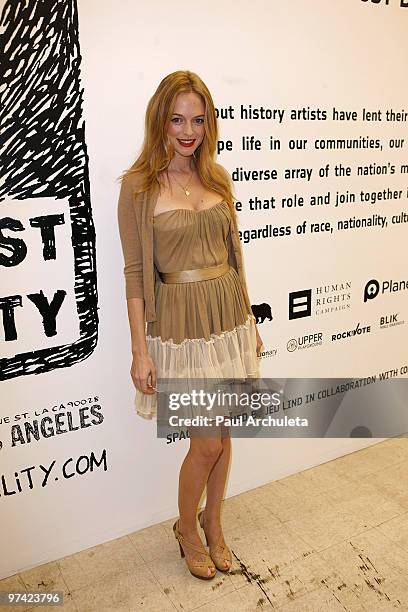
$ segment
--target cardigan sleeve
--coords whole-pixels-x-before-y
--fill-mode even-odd
[[[249,297],[246,277],[243,251],[239,235],[236,217],[234,217],[231,223],[227,238],[228,256],[228,260],[231,266],[234,267],[240,279],[244,295],[249,312],[252,312],[251,302]],[[217,163],[217,167],[224,176],[225,180],[229,183],[230,187],[232,186],[231,176],[223,166]],[[234,243],[232,235],[232,229],[233,227],[236,237],[237,249],[239,249],[239,254],[241,266],[241,272],[238,268],[238,263],[234,248]]]
[[[130,176],[126,175],[122,180],[118,203],[117,212],[119,231],[124,261],[125,292],[127,299],[132,298],[144,298],[143,277],[143,263],[142,248],[140,232],[137,222],[134,207],[135,190]]]
[[[251,302],[249,297],[246,277],[244,259],[242,246],[239,237],[238,230],[235,223],[233,223],[235,230],[237,238],[237,247],[239,250],[241,262],[241,274],[238,268],[237,258],[236,258],[234,250],[234,245],[232,237],[232,223],[227,236],[228,260],[230,264],[236,271],[240,279],[245,299],[250,312],[252,312]]]

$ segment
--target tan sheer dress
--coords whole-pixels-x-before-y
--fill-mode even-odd
[[[147,324],[146,336],[148,351],[156,367],[157,378],[236,378],[259,377],[259,360],[256,353],[256,342],[255,317],[246,307],[239,277],[235,269],[231,267],[228,272],[217,278],[195,282],[175,283],[156,282],[155,293],[157,320]],[[218,265],[228,261],[227,238],[231,220],[228,202],[222,201],[212,207],[198,211],[187,209],[177,209],[160,213],[153,219],[154,262],[159,272],[172,272]],[[157,417],[157,394],[145,394],[136,389],[135,403],[138,414],[147,418]]]

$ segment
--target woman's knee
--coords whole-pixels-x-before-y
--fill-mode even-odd
[[[223,450],[223,445],[221,439],[216,439],[204,438],[198,441],[197,440],[193,441],[191,447],[191,451],[202,461],[209,464],[212,464],[216,462]]]

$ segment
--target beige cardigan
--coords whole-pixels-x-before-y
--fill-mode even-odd
[[[125,293],[127,299],[138,297],[144,298],[145,308],[145,321],[150,322],[156,321],[155,298],[154,288],[156,280],[160,278],[153,257],[153,216],[159,192],[158,187],[154,187],[150,192],[136,193],[137,181],[136,172],[125,176],[122,180],[117,210],[119,230],[124,260]],[[248,295],[241,244],[237,227],[234,221],[227,236],[228,262],[235,268],[241,281],[248,312],[252,312],[251,305]]]

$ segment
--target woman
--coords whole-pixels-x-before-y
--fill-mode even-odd
[[[248,295],[230,178],[225,169],[214,161],[218,137],[216,113],[210,92],[198,76],[190,71],[176,71],[162,80],[147,107],[145,122],[145,137],[141,153],[133,166],[123,175],[118,207],[118,221],[125,263],[124,272],[133,357],[131,374],[136,390],[135,404],[138,414],[147,418],[157,416],[156,382],[162,378],[241,377],[257,377],[262,341],[256,327]],[[197,428],[189,428],[190,447],[182,465],[179,478],[179,518],[173,529],[190,571],[197,578],[212,579],[217,569],[228,572],[232,563],[231,552],[224,540],[221,525],[221,507],[230,459],[231,446],[228,431],[219,427],[210,435],[202,436]],[[197,508],[205,486],[207,504],[198,517],[210,549],[207,553],[197,530]]]

